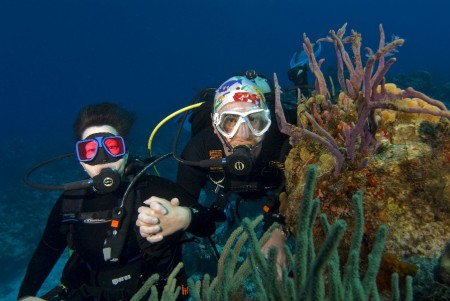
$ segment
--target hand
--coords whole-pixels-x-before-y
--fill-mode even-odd
[[[276,258],[278,277],[279,281],[282,277],[282,267],[287,268],[287,263],[286,254],[284,250],[284,246],[287,240],[285,236],[280,229],[274,229],[268,241],[262,246],[261,250],[267,259],[270,248],[277,248],[277,258]]]
[[[138,211],[139,213],[136,224],[139,228],[140,233],[142,237],[146,238],[149,242],[153,243],[161,241],[164,237],[174,233],[180,230],[185,230],[189,225],[191,221],[191,212],[189,208],[181,206],[179,206],[179,200],[176,198],[171,199],[171,201],[153,196],[143,202],[150,207],[143,206],[139,207]]]

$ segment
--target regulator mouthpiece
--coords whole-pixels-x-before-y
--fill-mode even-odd
[[[227,165],[230,172],[234,174],[239,176],[243,176],[249,174],[253,167],[253,162],[254,160],[249,147],[241,145],[243,146],[238,146],[234,148],[233,152],[234,153],[227,157]]]
[[[93,186],[94,190],[100,193],[109,193],[115,191],[120,185],[120,176],[118,172],[110,168],[105,168],[97,175],[93,177]]]

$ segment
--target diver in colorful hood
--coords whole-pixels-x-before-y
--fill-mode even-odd
[[[177,183],[187,190],[195,199],[199,198],[201,190],[214,191],[215,201],[210,208],[211,215],[219,222],[225,221],[228,216],[231,196],[236,197],[236,208],[239,201],[264,201],[265,205],[255,209],[265,215],[265,227],[269,226],[274,220],[283,225],[283,218],[278,215],[279,194],[284,191],[284,161],[290,148],[287,135],[280,133],[274,120],[270,108],[274,104],[266,102],[266,97],[272,93],[269,82],[253,72],[247,72],[247,76],[234,76],[225,81],[215,92],[212,109],[210,109],[210,123],[193,136],[186,146],[181,156],[181,162],[185,161],[222,160],[223,165],[204,168],[181,163],[178,167]],[[287,230],[281,227],[273,231],[271,238],[263,248],[266,252],[271,245],[279,248],[278,261],[282,266],[286,262],[283,247],[286,241]],[[239,218],[239,208],[235,209]],[[207,102],[202,105],[207,108]]]
[[[126,139],[134,120],[133,114],[113,104],[103,103],[85,107],[80,112],[74,124],[76,139],[76,155],[81,165],[89,176],[95,180],[100,178],[103,185],[66,191],[61,195],[50,213],[44,233],[31,259],[17,298],[35,296],[64,250],[67,246],[73,251],[64,268],[61,279],[61,286],[47,294],[44,299],[59,300],[129,300],[152,274],[159,273],[161,280],[157,287],[161,291],[169,274],[181,259],[181,240],[184,230],[199,236],[210,236],[215,230],[215,222],[208,218],[207,210],[179,186],[163,178],[145,174],[141,177],[136,177],[129,161]],[[154,213],[166,217],[155,222],[155,226],[145,234],[157,238],[152,241],[141,236],[138,228],[135,224],[139,213],[137,208],[144,205],[151,207]],[[181,272],[180,278],[186,276]]]

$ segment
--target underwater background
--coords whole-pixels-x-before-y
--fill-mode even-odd
[[[286,0],[207,1],[203,0],[181,1],[64,1],[23,1],[1,0],[0,5],[0,122],[2,132],[0,164],[1,168],[0,234],[0,300],[14,300],[28,262],[40,238],[49,212],[59,193],[36,190],[25,185],[21,177],[32,166],[44,160],[73,151],[72,121],[84,105],[104,101],[115,102],[135,112],[138,117],[131,138],[131,152],[146,157],[148,138],[154,127],[167,115],[187,105],[196,92],[206,87],[216,87],[233,75],[251,68],[270,77],[276,72],[282,87],[290,86],[287,76],[291,55],[301,48],[303,32],[313,41],[326,35],[330,29],[338,30],[344,23],[362,34],[364,45],[376,50],[379,39],[378,25],[383,24],[387,39],[397,36],[407,40],[396,55],[397,60],[388,74],[401,88],[410,86],[450,105],[450,34],[449,2],[442,0],[419,1],[410,0],[365,2],[361,1],[327,1],[313,2]],[[40,183],[56,185],[80,179],[84,175],[76,162],[69,160],[46,166],[32,178]],[[171,120],[159,130],[154,139],[152,153],[156,155],[170,152],[177,123]],[[174,179],[176,163],[168,161],[157,167],[162,176]],[[336,61],[331,45],[324,46],[320,58],[326,59],[322,70]],[[58,278],[57,272],[48,285],[49,290]],[[180,147],[190,134],[184,132]]]

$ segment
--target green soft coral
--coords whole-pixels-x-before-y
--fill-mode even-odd
[[[239,239],[239,235],[246,235],[245,239],[250,245],[250,251],[245,262],[250,261],[247,272],[248,278],[254,285],[254,292],[248,297],[254,300],[343,300],[360,300],[380,300],[376,282],[376,277],[383,252],[384,243],[388,229],[384,226],[380,226],[372,251],[369,255],[367,271],[363,274],[360,269],[360,251],[364,226],[362,199],[362,192],[354,194],[353,201],[357,219],[350,250],[343,274],[340,270],[340,260],[338,252],[338,247],[347,226],[343,220],[339,220],[332,225],[328,221],[325,215],[319,215],[327,235],[325,240],[316,254],[312,230],[314,222],[318,214],[319,200],[312,198],[318,169],[314,166],[309,166],[303,202],[298,222],[301,230],[296,233],[295,241],[294,254],[286,246],[285,250],[293,275],[284,269],[280,279],[276,270],[276,252],[273,248],[266,259],[261,251],[262,240],[258,240],[255,230],[256,223],[245,218],[243,227],[237,230],[238,235],[232,235],[227,245],[232,246],[234,240]],[[230,265],[225,264],[217,276],[211,283],[215,283],[219,279],[224,282],[221,286],[217,286],[212,290],[204,285],[209,286],[209,275],[205,277],[203,283],[190,281],[191,298],[195,301],[218,300],[231,300],[237,292],[232,284],[237,266],[234,260],[242,249],[237,250],[230,247],[223,252],[221,257],[225,262],[230,261]],[[400,296],[398,283],[393,281],[393,300]],[[412,300],[412,293],[408,290],[405,294],[405,300]],[[407,276],[407,282],[411,283],[411,278]],[[244,284],[240,276],[239,283]]]

